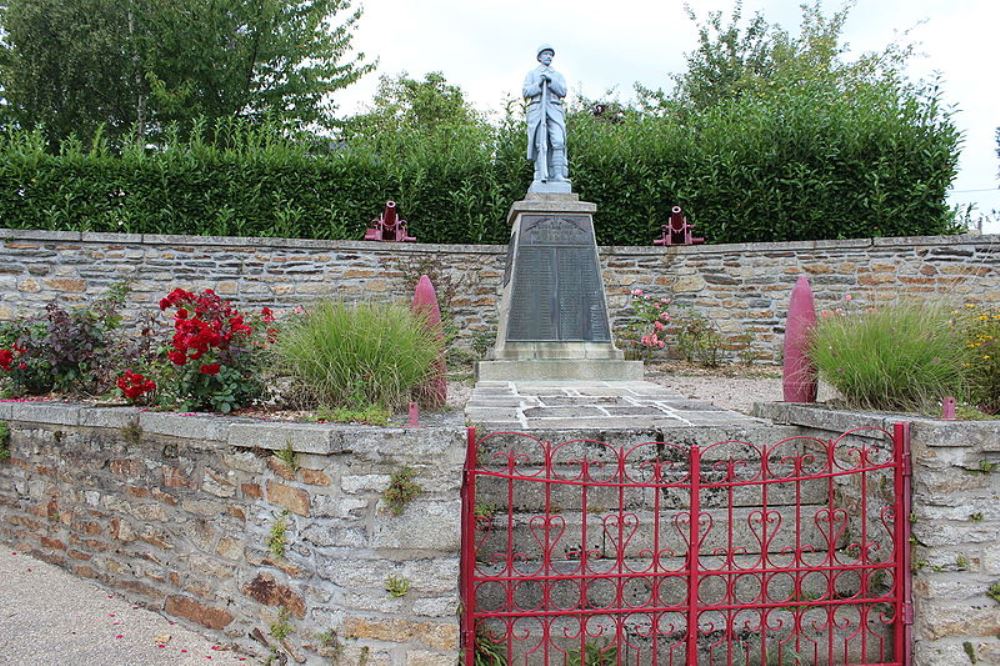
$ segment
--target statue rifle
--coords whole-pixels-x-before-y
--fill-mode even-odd
[[[547,78],[542,77],[541,84],[541,95],[540,102],[541,106],[540,121],[540,130],[537,134],[540,140],[537,148],[539,161],[541,166],[542,182],[548,182],[549,176],[547,154],[548,135],[547,120],[548,84]]]

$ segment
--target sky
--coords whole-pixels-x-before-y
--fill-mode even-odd
[[[542,43],[551,43],[557,51],[553,66],[564,74],[572,91],[596,99],[612,89],[622,101],[633,99],[633,84],[670,89],[670,75],[685,71],[684,54],[697,47],[697,29],[685,14],[682,0],[421,0],[366,0],[354,41],[354,48],[378,59],[378,71],[333,97],[343,113],[361,111],[374,95],[379,76],[406,73],[417,79],[432,71],[442,72],[449,83],[460,86],[474,105],[482,111],[498,111],[506,100],[518,96],[524,74],[535,65],[535,48]],[[975,203],[980,211],[1000,210],[1000,163],[994,131],[1000,126],[1000,80],[995,40],[1000,39],[1000,3],[996,0],[857,0],[842,34],[850,49],[848,56],[881,49],[894,40],[917,44],[917,56],[911,60],[908,73],[913,80],[940,75],[945,103],[955,108],[954,121],[965,134],[958,172],[948,199],[955,204]],[[797,35],[800,16],[799,0],[744,0],[743,15],[747,19],[760,10],[767,20]],[[728,16],[734,0],[691,0],[691,6],[700,17],[716,9]],[[1000,220],[986,222],[985,233],[1000,233]],[[823,6],[828,14],[842,5],[828,0]]]

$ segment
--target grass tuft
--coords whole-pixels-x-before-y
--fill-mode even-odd
[[[862,409],[932,413],[939,412],[939,401],[946,396],[963,394],[965,352],[957,341],[954,320],[949,309],[933,304],[899,303],[866,311],[822,317],[813,332],[809,353],[818,370],[820,377],[838,390],[849,406]]]
[[[342,407],[362,411],[374,406],[392,410],[408,403],[411,391],[427,377],[441,349],[441,343],[408,308],[397,305],[366,303],[354,305],[326,302],[286,326],[274,350],[279,371],[291,377],[295,391],[301,401],[310,406]]]

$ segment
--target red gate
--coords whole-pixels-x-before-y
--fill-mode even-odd
[[[891,432],[875,428],[857,428],[831,440],[800,436],[761,446],[735,439],[701,446],[653,441],[616,446],[586,439],[552,443],[524,433],[492,433],[479,439],[470,427],[463,493],[461,585],[464,663],[482,665],[728,664],[792,665],[835,664],[903,665],[909,663],[909,424],[896,424]]]

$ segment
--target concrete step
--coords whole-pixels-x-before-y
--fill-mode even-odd
[[[592,464],[617,464],[620,449],[626,452],[626,463],[637,464],[658,461],[665,463],[687,463],[690,447],[697,444],[701,449],[704,462],[718,462],[732,458],[736,460],[759,461],[762,448],[767,447],[771,452],[770,460],[779,465],[781,457],[806,453],[824,456],[808,463],[807,468],[818,468],[825,464],[826,446],[810,438],[796,437],[800,431],[794,428],[763,423],[745,417],[746,421],[692,426],[667,424],[657,427],[625,429],[592,429],[584,427],[569,429],[534,429],[529,433],[516,431],[478,431],[478,460],[480,466],[501,468],[506,467],[512,453],[518,465],[542,465],[547,451],[551,453],[553,464],[577,464],[585,458]],[[541,442],[552,442],[544,447]]]
[[[482,361],[477,364],[477,379],[487,381],[573,380],[592,381],[596,380],[613,381],[638,381],[642,380],[644,370],[642,361],[628,361],[604,358],[556,359],[549,358],[533,360],[504,360]]]
[[[586,494],[587,511],[599,513],[619,510],[653,509],[657,493],[660,496],[660,511],[687,509],[690,504],[690,489],[682,487],[585,486],[569,483],[548,483],[479,475],[476,480],[476,505],[484,513],[506,513],[509,498],[514,512],[544,513],[547,500],[555,512],[565,513],[582,510],[584,498]],[[805,481],[776,483],[702,489],[699,494],[701,505],[706,508],[719,508],[731,504],[738,507],[761,506],[766,498],[768,506],[775,506],[825,504],[831,495],[827,479],[811,479]],[[538,467],[518,467],[518,473],[525,477],[542,479],[545,471]],[[706,470],[701,477],[703,482],[722,482],[725,478],[723,470]],[[555,478],[572,479],[579,476],[579,468],[566,467],[556,470]],[[649,468],[631,466],[626,470],[630,477],[637,479],[650,476]],[[679,483],[686,480],[686,473],[676,472],[660,481],[666,483]]]
[[[883,663],[891,661],[892,641],[891,626],[872,620],[887,611],[883,603],[864,607],[869,619],[864,628],[862,606],[841,606],[832,622],[826,609],[816,608],[795,612],[784,609],[770,610],[765,615],[760,611],[745,611],[729,613],[705,612],[699,616],[696,663],[700,665],[730,664],[737,666],[824,666],[836,664]],[[527,616],[513,623],[511,652],[506,664],[550,664],[557,665],[600,664],[687,665],[686,618],[682,613],[667,613],[656,617],[656,653],[651,638],[653,619],[648,614],[636,613],[623,618],[621,625],[608,616],[591,615],[582,627],[580,619],[563,617],[547,620]],[[498,637],[504,634],[503,622],[492,620],[484,623],[484,628]],[[580,660],[581,650],[587,658]]]
[[[495,515],[491,521],[482,520],[478,529],[477,560],[490,561],[494,554],[505,554],[508,549],[508,531],[512,538],[511,550],[524,560],[541,559],[546,551],[550,558],[561,559],[580,551],[583,546],[603,558],[615,558],[620,550],[625,557],[639,557],[654,548],[654,539],[661,555],[678,555],[686,553],[688,536],[687,511],[661,511],[657,535],[652,512],[640,510],[627,512],[590,513],[584,518],[579,512],[544,515],[521,513]],[[762,509],[752,507],[734,507],[731,512],[725,509],[707,509],[702,512],[700,553],[708,555],[718,552],[759,553],[763,549],[770,553],[807,549],[823,551],[845,547],[849,536],[845,519],[831,527],[827,521],[828,509],[821,504],[798,507],[782,506],[768,508],[765,524]]]
[[[685,611],[688,595],[688,575],[684,557],[662,557],[654,568],[651,559],[628,559],[619,564],[613,560],[558,560],[546,565],[538,561],[517,561],[509,573],[503,563],[478,562],[475,575],[516,579],[509,583],[503,580],[482,583],[477,589],[477,610],[484,612],[499,611],[507,607],[507,594],[517,609],[527,611],[543,609],[556,610],[672,607],[676,611]],[[810,609],[822,606],[823,602],[862,598],[888,600],[894,577],[889,569],[870,569],[866,578],[865,593],[861,595],[862,575],[858,570],[830,572],[814,571],[760,573],[748,570],[762,567],[760,556],[738,555],[728,562],[722,557],[707,556],[700,558],[698,598],[701,605],[746,604],[773,605],[779,610]],[[827,561],[828,553],[805,555],[805,563],[815,565]],[[772,564],[793,564],[793,557],[775,555]],[[839,550],[835,556],[845,563],[856,559]],[[545,577],[544,581],[524,581],[521,577]],[[739,574],[716,572],[742,570]],[[622,573],[639,576],[627,579]]]

